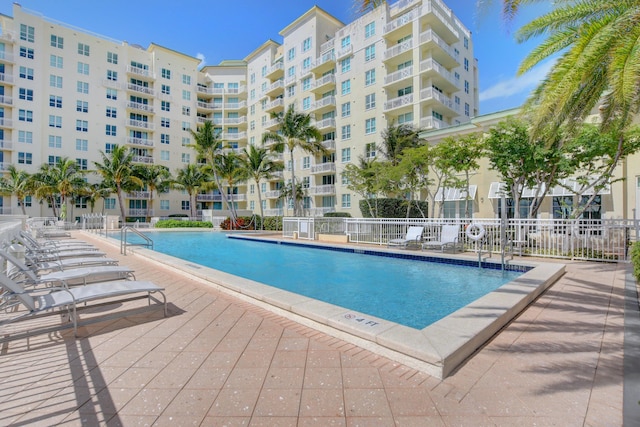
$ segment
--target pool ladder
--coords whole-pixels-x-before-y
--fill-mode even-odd
[[[153,250],[153,240],[146,235],[135,228],[131,226],[123,226],[120,231],[120,253],[126,256],[127,247],[134,246],[139,246],[146,247]],[[132,232],[140,237],[144,240],[144,243],[129,243],[127,240],[127,236],[129,232]]]

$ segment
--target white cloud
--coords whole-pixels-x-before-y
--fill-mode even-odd
[[[527,94],[544,79],[553,66],[556,61],[550,60],[532,69],[524,75],[511,78],[500,82],[480,92],[479,97],[479,101],[484,101],[497,98],[504,98],[523,93]]]
[[[206,59],[205,55],[199,52],[196,54],[196,58],[200,59],[201,62],[199,66],[202,67],[204,67],[206,64]]]

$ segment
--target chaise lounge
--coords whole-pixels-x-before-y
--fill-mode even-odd
[[[459,224],[453,225],[446,224],[442,226],[439,240],[428,240],[422,243],[422,249],[432,249],[439,248],[443,253],[445,249],[450,248],[454,250],[462,249],[462,244],[459,240],[460,226]]]
[[[424,230],[424,226],[410,226],[408,229],[404,238],[395,238],[388,241],[388,246],[400,246],[406,248],[410,244],[414,243],[417,245],[419,245],[422,239],[422,235]]]

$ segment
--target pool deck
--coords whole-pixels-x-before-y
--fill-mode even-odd
[[[442,380],[261,308],[135,255],[121,256],[116,248],[90,235],[77,233],[77,237],[95,244],[110,256],[135,269],[137,280],[151,280],[166,288],[170,315],[164,319],[159,311],[90,325],[79,330],[82,338],[75,340],[70,331],[0,344],[0,425],[135,425],[368,426],[452,426],[511,425],[614,426],[623,425],[623,355],[625,286],[630,265],[563,261],[567,273],[448,378]]]

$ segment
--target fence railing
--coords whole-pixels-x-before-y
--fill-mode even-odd
[[[466,250],[484,252],[490,254],[512,253],[524,256],[528,256],[585,260],[624,261],[628,260],[630,245],[640,237],[640,220],[604,219],[600,220],[570,219],[507,219],[502,235],[503,224],[500,219],[398,219],[330,218],[296,218],[284,217],[283,222],[283,236],[314,240],[317,233],[340,234],[348,235],[348,242],[365,244],[386,245],[389,240],[405,236],[408,226],[419,225],[424,227],[423,240],[440,240],[440,232],[443,224],[456,224],[460,226],[458,239]],[[465,230],[472,222],[481,225],[485,232],[484,238],[477,242],[467,237]]]

